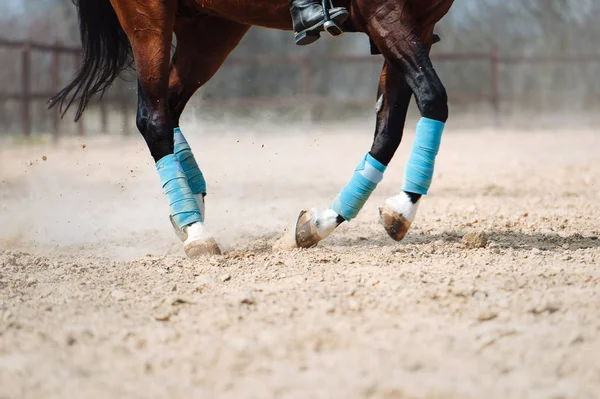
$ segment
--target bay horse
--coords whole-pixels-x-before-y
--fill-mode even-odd
[[[180,117],[192,95],[214,75],[252,25],[281,30],[292,30],[288,0],[73,0],[78,11],[83,49],[82,63],[73,81],[51,100],[50,107],[58,104],[63,114],[74,103],[78,103],[76,121],[80,117],[94,94],[103,94],[120,73],[135,63],[138,80],[138,106],[136,123],[154,159],[163,188],[169,202],[171,221],[182,241],[187,255],[218,254],[221,250],[204,225],[206,185],[203,175],[179,126]],[[388,234],[398,242],[404,237],[414,219],[421,198],[429,189],[444,127],[448,117],[447,94],[432,64],[429,54],[433,41],[435,24],[446,15],[454,0],[336,0],[336,5],[347,8],[349,16],[342,29],[347,32],[363,32],[385,59],[378,86],[376,128],[372,148],[360,162],[350,181],[341,191],[328,210],[314,208],[300,212],[295,231],[296,246],[304,248],[312,247],[333,232],[338,225],[355,217],[379,182],[401,141],[409,103],[413,93],[422,117],[417,126],[412,152],[405,170],[404,182],[399,195],[388,199],[380,209],[380,218]],[[170,55],[174,34],[177,40],[173,59]]]

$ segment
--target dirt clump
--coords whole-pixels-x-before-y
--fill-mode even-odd
[[[488,244],[489,240],[487,234],[481,231],[473,232],[465,234],[462,239],[462,247],[466,249],[474,249],[485,248]]]

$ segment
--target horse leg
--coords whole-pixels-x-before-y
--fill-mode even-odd
[[[390,237],[398,241],[403,239],[414,220],[421,196],[427,194],[433,178],[435,159],[438,153],[445,124],[448,118],[447,95],[445,89],[433,67],[429,54],[433,39],[433,25],[421,31],[420,35],[415,34],[416,26],[411,20],[402,21],[403,18],[409,18],[408,10],[383,10],[381,19],[374,18],[370,21],[372,25],[369,34],[384,56],[387,62],[396,69],[404,72],[406,83],[414,93],[422,117],[417,126],[413,148],[405,172],[402,193],[387,200],[385,206],[380,209],[381,220]]]
[[[393,68],[386,62],[383,69],[380,79],[378,94],[377,109],[377,123],[374,141],[370,153],[374,157],[380,162],[385,165],[389,165],[402,139],[407,113],[412,94],[410,88],[406,83],[404,75],[402,72]]]
[[[314,208],[301,213],[296,226],[296,243],[298,247],[307,248],[313,246],[328,236],[342,223],[355,217],[366,202],[378,183],[382,180],[384,172],[395,153],[401,140],[409,104],[412,94],[401,71],[396,70],[386,63],[381,74],[378,90],[376,131],[372,147],[370,151],[361,162],[356,170],[350,182],[340,193],[330,208],[324,211]]]
[[[176,20],[174,31],[177,38],[177,44],[170,71],[168,95],[170,112],[174,128],[174,152],[183,169],[192,192],[200,209],[204,221],[206,220],[205,197],[207,192],[205,180],[192,151],[181,130],[179,120],[188,102],[196,91],[212,78],[222,65],[229,54],[238,44],[250,27],[248,26],[214,17],[188,18],[183,17]],[[185,242],[187,235],[177,227],[173,218],[170,218],[178,236]],[[208,40],[213,35],[220,40]]]
[[[142,9],[140,3],[123,0],[112,0],[111,2],[128,37],[131,44],[138,74],[138,98],[137,127],[144,138],[155,161],[162,186],[170,205],[170,212],[179,229],[185,232],[187,236],[184,246],[187,255],[191,257],[204,253],[220,253],[219,248],[204,228],[201,211],[191,191],[185,174],[174,153],[173,126],[167,99],[169,79],[170,51],[178,1],[174,0],[147,3]]]

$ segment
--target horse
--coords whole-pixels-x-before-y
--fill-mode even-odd
[[[220,254],[220,248],[204,224],[206,182],[191,149],[179,127],[179,120],[189,100],[220,68],[228,56],[238,45],[251,26],[283,30],[292,30],[288,0],[148,0],[143,2],[127,0],[73,0],[78,12],[82,45],[82,61],[73,81],[50,100],[50,107],[58,105],[63,115],[70,106],[77,103],[75,120],[79,119],[93,96],[103,94],[125,69],[135,65],[138,81],[138,104],[136,124],[154,160],[170,209],[170,218],[188,256]],[[454,0],[336,0],[336,4],[349,10],[349,17],[342,27],[345,32],[359,32],[368,35],[373,49],[383,54],[384,63],[379,81],[376,105],[376,127],[372,147],[358,165],[351,178],[328,209],[311,208],[300,213],[293,231],[295,244],[300,248],[310,248],[329,236],[339,225],[355,218],[377,185],[401,142],[408,108],[413,94],[421,115],[400,193],[388,199],[379,210],[381,222],[391,238],[398,241],[404,238],[415,218],[420,201],[430,188],[435,161],[448,115],[447,93],[433,66],[429,55],[434,39],[434,27],[450,10]],[[171,52],[174,35],[177,39],[173,57]]]

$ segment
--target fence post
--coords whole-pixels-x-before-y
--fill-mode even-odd
[[[31,98],[31,51],[29,42],[25,42],[22,51],[22,79],[21,83],[22,87],[21,104],[21,113],[23,133],[25,137],[31,137],[31,126],[32,128],[30,108]]]
[[[491,49],[490,59],[491,77],[491,93],[490,95],[492,108],[496,122],[498,122],[500,114],[500,99],[499,76],[499,60],[498,49],[497,45],[493,42]]]
[[[51,89],[53,94],[56,94],[58,92],[60,84],[60,53],[58,49],[60,43],[55,41],[55,47],[52,51],[51,82]],[[55,106],[52,110],[52,116],[51,114],[52,122],[52,133],[56,142],[59,138],[60,110]]]

